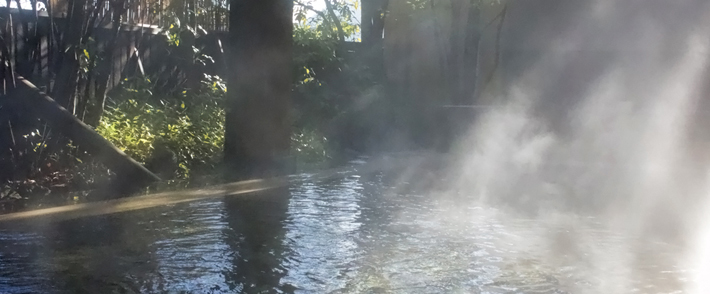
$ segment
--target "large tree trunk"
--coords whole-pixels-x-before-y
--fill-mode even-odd
[[[291,0],[232,0],[230,12],[230,54],[228,63],[231,70],[228,79],[227,113],[225,129],[225,165],[228,179],[235,179],[269,175],[282,172],[288,156],[291,131],[289,118],[291,82],[292,44],[292,15],[293,5]]]

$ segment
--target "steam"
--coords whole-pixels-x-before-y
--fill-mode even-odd
[[[704,280],[710,275],[710,211],[710,163],[706,154],[710,149],[699,134],[710,129],[701,116],[709,115],[700,109],[707,94],[704,87],[710,80],[707,74],[710,54],[708,4],[701,1],[611,1],[597,0],[588,5],[562,6],[574,17],[552,18],[557,34],[549,33],[551,27],[539,19],[531,24],[511,23],[506,26],[511,62],[503,59],[502,72],[507,70],[504,91],[498,94],[494,107],[482,114],[458,144],[456,150],[459,165],[450,170],[456,181],[452,190],[472,201],[495,203],[543,220],[559,221],[557,212],[569,212],[597,216],[616,232],[647,242],[659,241],[677,246],[684,255],[675,262],[693,273],[685,288],[688,293],[709,293],[710,287]],[[621,293],[634,290],[630,269],[644,255],[634,251],[634,244],[621,244],[608,252],[590,252],[589,260],[606,283],[591,292]],[[596,248],[582,235],[571,233],[564,248]],[[511,7],[511,18],[536,11],[533,4],[517,1]],[[541,51],[527,67],[516,64],[515,53],[529,54],[530,48]],[[528,31],[534,41],[515,39],[515,30],[540,25]],[[569,222],[573,233],[577,223]]]
[[[696,225],[696,233],[692,241],[692,245],[688,251],[685,262],[687,265],[694,269],[694,272],[691,279],[691,283],[686,287],[688,293],[706,293],[710,292],[710,282],[708,282],[707,277],[710,276],[710,222],[707,221],[707,215],[699,214],[694,221]],[[710,211],[710,197],[708,197],[701,206],[703,207],[702,211]],[[707,185],[705,193],[710,196],[710,185]],[[706,176],[706,180],[710,183],[710,173]]]

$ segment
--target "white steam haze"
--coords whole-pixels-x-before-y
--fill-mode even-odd
[[[684,293],[702,294],[710,292],[710,124],[710,80],[708,59],[710,52],[710,2],[697,0],[573,0],[569,1],[513,1],[509,3],[509,15],[502,34],[501,90],[496,94],[494,107],[481,113],[467,134],[456,146],[458,165],[449,171],[456,180],[450,194],[458,194],[458,201],[480,201],[508,207],[543,221],[560,222],[569,226],[569,236],[553,241],[531,234],[517,246],[543,242],[561,256],[584,247],[584,258],[598,281],[584,287],[573,289],[572,293],[648,293],[632,283],[639,263],[663,257],[645,254],[636,243],[629,241],[613,246],[587,235],[588,231],[575,233],[577,221],[585,215],[593,215],[604,221],[604,226],[647,247],[657,241],[675,246],[678,255],[670,258],[679,273]]]

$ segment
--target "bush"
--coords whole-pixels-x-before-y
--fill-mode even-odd
[[[357,50],[358,47],[344,44],[324,33],[320,27],[307,25],[296,25],[294,29],[294,83],[293,87],[294,111],[294,123],[298,134],[306,135],[314,132],[319,133],[316,137],[326,137],[332,159],[333,151],[347,149],[363,151],[370,145],[374,131],[381,131],[390,106],[384,96],[384,88],[380,83],[381,73],[370,67],[370,63],[363,52],[350,52],[349,48]],[[312,155],[303,155],[307,158],[312,158]],[[294,141],[296,145],[301,143]]]
[[[333,159],[335,151],[334,145],[324,136],[322,132],[316,129],[302,128],[296,130],[291,137],[291,145],[292,153],[296,155],[296,164],[299,169],[307,168],[310,166],[317,165]]]
[[[175,169],[161,176],[170,178],[187,179],[193,172],[206,173],[213,170],[222,157],[222,147],[224,140],[224,112],[222,103],[226,88],[219,77],[205,75],[201,88],[193,91],[185,91],[179,96],[167,96],[163,97],[152,95],[150,80],[125,81],[121,88],[111,99],[108,107],[96,131],[137,161],[149,165],[157,159],[164,160],[163,154],[173,154]]]

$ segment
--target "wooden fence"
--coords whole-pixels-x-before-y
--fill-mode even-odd
[[[177,17],[187,24],[193,27],[200,27],[208,31],[226,31],[229,26],[229,0],[124,0],[125,10],[122,16],[122,21],[126,24],[139,26],[166,27],[170,25]],[[112,8],[111,1],[105,0],[88,0],[86,10],[87,12],[99,7],[98,18],[107,20],[111,18]],[[66,17],[68,9],[68,0],[50,0],[52,14],[58,17]]]
[[[50,33],[50,18],[44,13],[35,18],[33,14],[19,13],[12,13],[12,25],[7,25],[0,28],[1,46],[7,46],[9,53],[9,65],[19,74],[29,79],[42,90],[48,90],[59,71],[60,63],[60,50],[57,43],[58,35],[65,26],[65,18],[54,18],[55,29],[54,34]],[[140,72],[147,74],[158,72],[171,65],[167,53],[169,49],[165,34],[161,34],[161,30],[153,26],[123,24],[112,49],[113,63],[110,69],[109,89],[117,85],[125,78]],[[218,39],[227,35],[224,33],[215,32],[201,36],[197,41],[198,45],[205,47],[205,52],[213,57],[217,61],[222,62],[221,56],[214,56],[221,52]],[[97,52],[106,50],[112,36],[110,26],[96,27],[92,36],[93,47]],[[0,15],[7,13],[6,8],[0,8]],[[217,69],[213,67],[212,74],[216,74]]]

